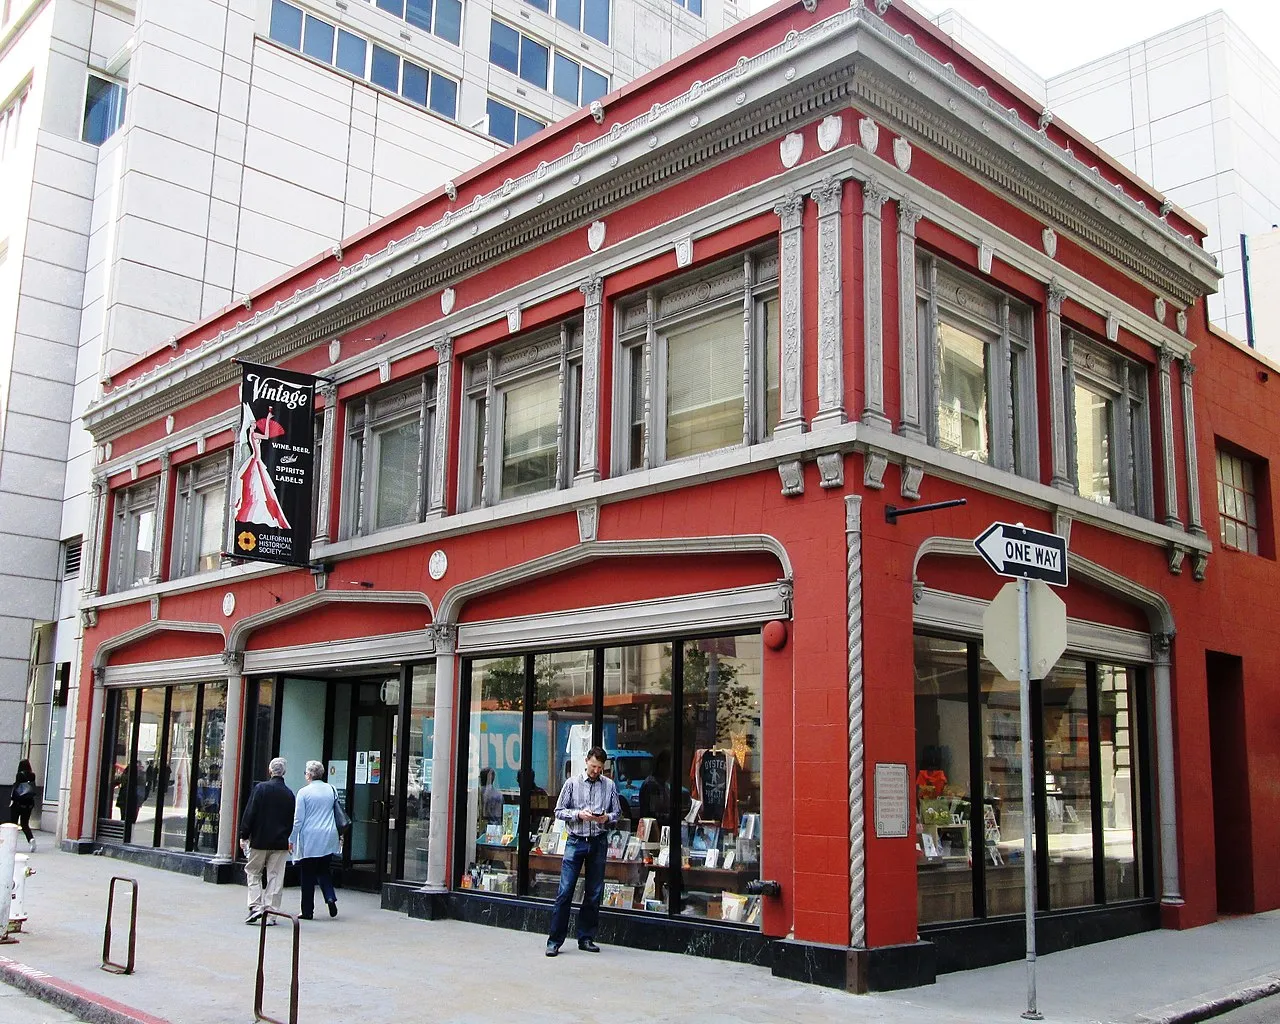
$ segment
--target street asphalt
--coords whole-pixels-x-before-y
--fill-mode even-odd
[[[339,917],[302,922],[299,1024],[349,1021],[554,1024],[625,1024],[762,1022],[928,1024],[1019,1022],[1026,1005],[1026,968],[1022,962],[941,977],[936,985],[900,992],[859,996],[777,979],[765,968],[608,946],[598,955],[579,952],[571,941],[554,961],[543,956],[544,936],[452,921],[420,921],[380,909],[377,895],[338,890]],[[0,984],[0,1021],[161,1020],[179,1024],[252,1022],[259,929],[244,925],[246,890],[103,857],[56,853],[48,835],[31,861],[37,873],[27,881],[27,924],[18,944],[0,947],[0,978],[53,1001],[74,1016],[36,1009]],[[1280,911],[1181,932],[1160,931],[1044,956],[1037,963],[1038,1005],[1046,1021],[1073,1024],[1188,1024],[1280,991]],[[125,977],[100,971],[108,883],[113,874],[138,879],[140,896],[135,973]],[[265,1015],[287,1020],[290,925],[268,928]],[[127,917],[119,914],[113,958],[123,959]],[[297,912],[298,891],[287,888],[283,910]]]

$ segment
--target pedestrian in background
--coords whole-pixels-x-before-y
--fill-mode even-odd
[[[245,867],[248,887],[248,913],[246,924],[256,924],[269,909],[279,910],[284,876],[295,812],[295,796],[284,781],[288,762],[278,757],[269,762],[269,779],[255,784],[240,822],[240,840],[247,859]],[[268,916],[266,923],[273,926],[276,920]],[[263,882],[265,873],[265,895]]]
[[[292,833],[289,848],[299,869],[301,890],[301,918],[309,920],[313,918],[315,887],[318,881],[331,918],[337,916],[337,903],[330,873],[330,859],[340,848],[334,810],[337,794],[333,787],[324,781],[325,769],[321,761],[307,761],[305,770],[308,784],[299,790],[296,800]]]
[[[20,826],[31,852],[36,851],[36,844],[30,825],[30,817],[34,807],[36,792],[36,778],[28,759],[22,759],[18,764],[11,793],[10,811],[9,820]]]

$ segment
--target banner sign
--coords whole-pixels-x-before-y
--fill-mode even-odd
[[[309,565],[312,534],[312,488],[316,378],[310,375],[242,362],[241,394],[242,416],[236,444],[236,473],[231,496],[233,527],[231,549],[232,557],[303,566]]]

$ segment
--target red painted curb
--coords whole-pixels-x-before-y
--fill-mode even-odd
[[[84,1019],[105,1024],[171,1024],[168,1020],[125,1005],[114,1000],[6,957],[0,956],[0,980],[52,1004],[81,1015]]]

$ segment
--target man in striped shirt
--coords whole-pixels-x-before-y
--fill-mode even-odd
[[[583,901],[577,917],[578,948],[595,954],[601,950],[594,940],[603,893],[608,829],[618,821],[621,807],[614,781],[603,774],[608,755],[600,746],[589,749],[583,773],[565,780],[555,811],[556,818],[566,822],[569,834],[563,858],[559,888],[554,907],[546,952],[547,957],[556,956],[567,935],[571,902],[578,877],[584,863],[586,867]]]

